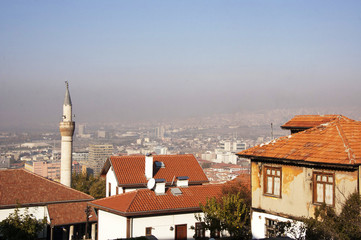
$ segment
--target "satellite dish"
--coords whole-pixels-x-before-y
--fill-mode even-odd
[[[155,180],[156,179],[152,178],[150,179],[149,179],[147,184],[147,188],[151,190],[152,189],[155,187]]]

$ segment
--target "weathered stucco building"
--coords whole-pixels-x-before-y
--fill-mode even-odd
[[[342,116],[331,115],[323,116],[308,115],[304,116],[298,116],[281,127],[292,130],[290,126],[294,129],[299,129],[294,134],[276,139],[268,143],[257,146],[241,152],[236,155],[251,159],[252,222],[252,230],[253,238],[261,238],[273,236],[275,224],[279,221],[296,220],[300,217],[309,217],[313,216],[315,208],[323,203],[333,207],[339,212],[345,199],[352,193],[356,191],[360,192],[361,138],[361,122],[352,120]]]

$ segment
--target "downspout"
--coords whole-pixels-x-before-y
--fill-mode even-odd
[[[131,238],[133,238],[133,218],[131,218]]]
[[[361,171],[360,172],[361,165],[359,165],[357,169],[357,189],[359,196],[361,193],[361,191],[360,186],[361,188],[360,184],[360,180],[361,176],[360,177]]]

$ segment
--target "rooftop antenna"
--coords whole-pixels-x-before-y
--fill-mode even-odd
[[[271,139],[274,140],[273,128],[273,124],[271,121]]]

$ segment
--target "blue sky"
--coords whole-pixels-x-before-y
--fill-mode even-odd
[[[77,120],[85,122],[143,120],[144,116],[156,119],[172,118],[262,109],[304,107],[361,106],[361,1],[212,1],[109,1],[86,1],[0,0],[0,127],[15,124],[24,124],[35,121],[58,123],[65,89],[64,81],[68,79]]]

